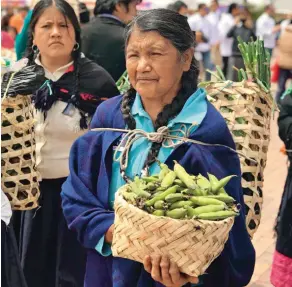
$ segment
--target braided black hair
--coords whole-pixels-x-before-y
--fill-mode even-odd
[[[28,65],[33,65],[37,54],[33,50],[33,36],[36,24],[40,17],[46,9],[54,5],[64,16],[68,18],[73,26],[75,33],[75,38],[77,45],[72,52],[72,57],[74,61],[74,66],[75,82],[73,94],[76,97],[71,99],[77,103],[80,96],[79,91],[79,60],[81,56],[81,30],[77,15],[72,7],[67,1],[63,0],[40,0],[35,6],[32,15],[29,30],[28,41],[26,51],[26,56],[28,59]],[[86,115],[81,112],[81,128],[87,128],[86,119]]]
[[[169,40],[181,55],[189,49],[195,46],[194,35],[189,26],[186,17],[183,16],[173,11],[165,9],[157,9],[143,12],[142,12],[131,22],[127,28],[126,35],[126,47],[131,34],[136,27],[143,32],[154,31],[158,32],[161,36]],[[190,70],[183,73],[181,81],[181,88],[177,95],[170,104],[166,105],[158,115],[154,125],[156,132],[161,126],[166,126],[169,121],[170,120],[179,114],[188,98],[196,91],[198,80],[198,66],[194,56],[192,59]],[[136,125],[135,121],[130,111],[136,95],[136,92],[132,87],[123,97],[121,109],[125,122],[129,129],[135,129]],[[145,168],[155,161],[161,147],[161,143],[154,143],[151,148],[145,164]]]

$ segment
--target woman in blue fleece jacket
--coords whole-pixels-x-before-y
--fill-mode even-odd
[[[180,273],[176,265],[167,258],[150,254],[145,258],[144,265],[127,259],[112,257],[110,245],[113,237],[114,225],[113,201],[116,190],[125,183],[120,171],[119,163],[115,161],[114,152],[122,139],[122,133],[117,131],[90,131],[76,141],[71,150],[70,163],[70,175],[63,186],[62,193],[63,209],[69,228],[77,232],[79,240],[88,249],[85,287],[143,287],[160,286],[177,287],[193,283],[206,287],[239,287],[247,285],[253,273],[255,260],[255,253],[245,226],[244,207],[236,219],[228,240],[222,253],[211,265],[204,276],[198,279]],[[170,134],[189,137],[191,139],[212,144],[221,144],[235,149],[235,145],[226,124],[221,116],[206,99],[205,91],[197,88],[198,70],[194,57],[194,39],[186,18],[172,11],[160,9],[140,13],[128,27],[126,39],[126,59],[127,69],[132,87],[125,95],[116,97],[105,102],[99,106],[92,121],[91,128],[142,129],[147,132],[157,131],[161,127],[167,127]],[[241,175],[239,159],[236,153],[225,147],[210,146],[187,143],[182,143],[175,148],[164,145],[160,142],[151,142],[145,138],[139,138],[133,145],[129,153],[129,162],[124,174],[129,178],[146,171],[151,175],[159,170],[156,159],[167,164],[172,169],[174,159],[184,166],[189,173],[205,175],[209,172],[220,178],[235,173],[238,177],[230,182],[225,190],[244,206],[240,179]]]

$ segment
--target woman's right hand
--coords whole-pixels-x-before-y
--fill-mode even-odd
[[[105,242],[111,244],[113,239],[114,225],[113,223],[107,231],[105,235]]]
[[[164,256],[158,255],[153,255],[151,256],[146,256],[143,263],[146,271],[151,274],[152,278],[156,281],[162,284],[167,287],[180,287],[190,282],[191,283],[197,284],[199,281],[197,277],[194,277],[181,273],[176,263],[171,262],[167,256],[163,255]]]

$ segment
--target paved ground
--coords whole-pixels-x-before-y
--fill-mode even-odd
[[[279,152],[282,143],[278,136],[277,122],[275,117],[271,124],[271,140],[268,153],[268,159],[264,177],[264,200],[261,224],[257,232],[254,237],[253,241],[257,254],[257,260],[254,275],[250,284],[249,287],[263,287],[272,286],[269,280],[275,241],[273,230],[273,226],[278,209],[282,193],[287,170],[286,157]]]

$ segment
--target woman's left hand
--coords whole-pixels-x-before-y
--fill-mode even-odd
[[[167,256],[163,255],[153,255],[151,256],[146,256],[143,263],[146,271],[151,274],[152,278],[156,281],[159,282],[167,287],[180,287],[184,285],[189,282],[195,284],[199,281],[197,277],[193,277],[182,273],[180,273],[179,269],[176,263],[171,262]]]

